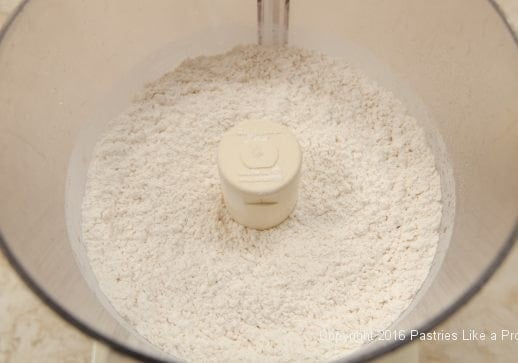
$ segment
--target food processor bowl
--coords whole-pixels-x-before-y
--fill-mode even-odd
[[[15,268],[33,290],[62,317],[87,334],[130,356],[143,360],[169,361],[183,358],[165,355],[143,339],[115,312],[98,287],[81,243],[80,210],[88,165],[95,142],[109,120],[125,109],[137,91],[188,57],[216,54],[242,43],[287,44],[343,57],[402,99],[413,115],[421,121],[434,152],[442,181],[443,212],[438,249],[429,276],[412,304],[390,328],[408,333],[402,337],[375,340],[343,358],[343,362],[376,358],[410,340],[410,331],[428,331],[464,304],[493,273],[517,237],[518,190],[518,55],[516,40],[495,5],[489,0],[391,0],[324,0],[320,1],[228,0],[151,1],[129,0],[49,1],[24,1],[0,32],[0,213],[1,247]]]

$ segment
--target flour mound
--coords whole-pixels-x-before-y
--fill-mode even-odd
[[[416,120],[409,116],[404,106],[390,93],[341,60],[298,49],[243,46],[221,55],[191,59],[147,87],[139,99],[112,123],[97,144],[89,171],[83,206],[83,238],[93,270],[101,288],[116,310],[145,338],[164,351],[190,361],[284,361],[319,361],[343,356],[363,343],[358,341],[332,341],[328,333],[349,334],[387,328],[409,305],[428,273],[438,242],[438,229],[442,213],[440,181],[432,153]],[[304,155],[298,204],[291,217],[274,229],[258,231],[245,228],[230,219],[222,199],[216,161],[217,147],[223,132],[245,119],[269,120],[287,125],[297,137]]]

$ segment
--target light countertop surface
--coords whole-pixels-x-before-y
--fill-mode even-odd
[[[66,323],[35,297],[21,281],[0,253],[0,363],[7,362],[20,363],[33,362],[86,362],[90,360],[93,341],[80,333]],[[507,260],[481,292],[456,314],[434,330],[455,331],[462,329],[472,329],[489,332],[507,329],[518,333],[518,257],[518,248],[514,248]],[[489,341],[479,342],[472,341],[460,342],[434,341],[425,343],[421,342],[418,347],[420,362],[518,362],[518,342]],[[514,28],[518,30],[518,0],[498,0]],[[8,14],[17,4],[19,0],[0,0],[0,26],[5,20]]]

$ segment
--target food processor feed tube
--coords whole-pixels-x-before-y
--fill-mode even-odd
[[[289,0],[258,0],[257,4],[258,8],[258,43],[261,45],[286,45],[288,41],[289,8]]]

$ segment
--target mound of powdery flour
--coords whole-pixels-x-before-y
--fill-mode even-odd
[[[148,86],[128,110],[112,121],[96,146],[89,170],[82,210],[83,241],[100,288],[119,313],[142,337],[166,352],[185,360],[199,362],[275,361],[284,362],[319,361],[344,356],[363,343],[346,336],[387,328],[408,306],[428,274],[438,242],[438,230],[442,212],[440,178],[422,129],[398,99],[343,61],[301,49],[240,46],[224,54],[185,60],[179,67]],[[292,215],[279,226],[265,231],[251,230],[233,221],[226,211],[221,192],[216,160],[218,143],[225,131],[246,119],[269,120],[286,125],[296,136],[304,153],[298,203]],[[344,339],[329,339],[336,333]]]

